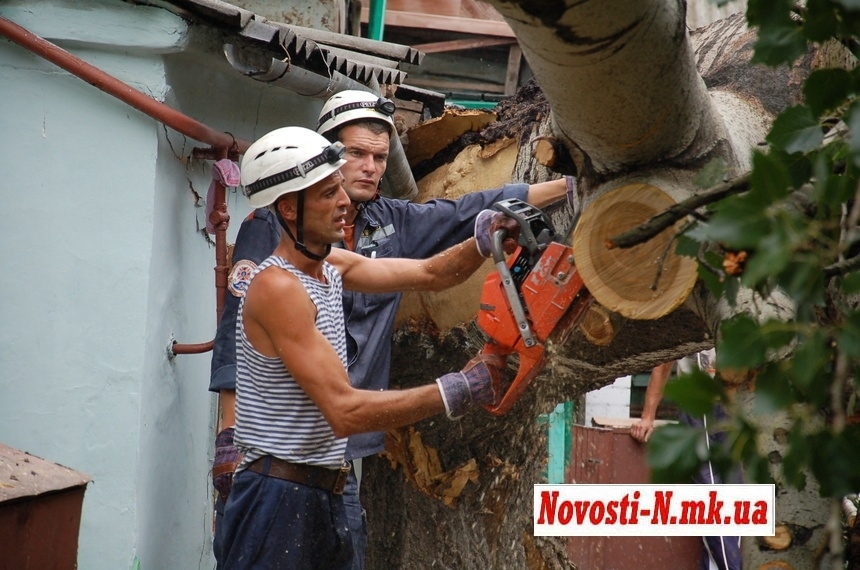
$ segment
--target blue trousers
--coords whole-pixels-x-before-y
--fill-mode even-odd
[[[225,506],[223,517],[216,527],[216,535],[220,535],[219,548],[221,557],[218,567],[227,570],[277,570],[352,570],[354,554],[343,496],[326,491],[245,470],[234,476],[232,490]]]
[[[708,536],[703,538],[703,553],[700,565],[701,570],[741,570],[742,566],[740,547],[740,537],[732,536]],[[725,433],[713,431],[704,416],[692,416],[684,412],[679,412],[679,421],[691,426],[705,429],[708,436],[708,446],[725,442]],[[713,470],[711,463],[707,462],[701,466],[699,470],[693,478],[693,484],[720,484],[724,483],[719,474]],[[724,411],[718,406],[714,412],[715,420],[722,421],[725,417]],[[725,483],[740,483],[740,474],[732,474],[732,481],[725,481]]]
[[[366,514],[360,502],[358,481],[354,470],[352,470],[346,483],[342,497],[346,512],[354,552],[352,570],[363,570],[367,543]],[[213,541],[213,552],[216,562],[216,568],[224,570],[223,555],[224,527],[223,523],[225,504],[218,495],[215,504],[215,525]]]

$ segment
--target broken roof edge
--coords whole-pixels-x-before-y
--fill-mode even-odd
[[[168,10],[192,23],[216,28],[228,36],[228,43],[240,38],[246,43],[263,50],[276,59],[283,60],[286,56],[291,63],[317,73],[339,72],[354,80],[365,84],[372,79],[383,85],[399,85],[406,79],[407,73],[399,69],[400,62],[418,63],[424,55],[411,47],[325,31],[306,28],[271,21],[257,14],[220,0],[123,0],[135,4],[153,6]],[[383,64],[387,61],[391,61],[391,67]]]

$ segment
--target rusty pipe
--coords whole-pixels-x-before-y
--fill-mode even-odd
[[[0,33],[17,44],[34,53],[144,113],[161,123],[193,139],[218,147],[235,148],[237,152],[242,153],[250,146],[249,142],[238,139],[229,134],[215,130],[154,99],[90,64],[5,18],[0,17]]]
[[[227,259],[226,235],[230,218],[227,210],[226,199],[226,189],[222,182],[215,180],[215,194],[213,208],[208,219],[215,229],[215,244],[216,264],[215,270],[216,298],[216,323],[218,323],[224,307],[228,272]],[[227,148],[219,146],[216,150],[218,161],[228,156]]]
[[[212,350],[214,346],[214,339],[205,343],[189,344],[181,344],[174,341],[170,349],[171,355],[196,354],[204,353]]]
[[[117,98],[161,123],[193,139],[209,144],[214,147],[212,152],[218,159],[244,153],[250,143],[209,127],[135,89],[116,78],[7,19],[0,16],[0,34],[27,50],[45,59],[103,91]],[[225,188],[217,182],[215,202],[212,215],[212,221],[216,228],[216,322],[220,319],[225,299],[227,274],[226,249],[226,233],[229,221],[226,204]],[[213,350],[214,340],[206,343],[192,344],[172,343],[170,350],[172,354],[196,354]]]

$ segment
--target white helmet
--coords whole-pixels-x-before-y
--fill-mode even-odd
[[[375,119],[387,123],[390,128],[390,134],[395,134],[395,126],[392,116],[396,109],[395,105],[391,100],[379,97],[372,93],[359,90],[346,90],[335,94],[328,99],[322,109],[317,124],[317,133],[325,134],[348,122],[360,119]]]
[[[275,202],[280,196],[305,189],[335,172],[346,162],[343,158],[345,147],[339,142],[331,143],[320,135],[306,128],[300,127],[284,127],[270,132],[251,144],[242,158],[240,179],[245,194],[254,208],[267,206]]]

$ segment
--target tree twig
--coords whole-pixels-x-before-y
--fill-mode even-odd
[[[620,248],[629,248],[649,240],[688,215],[695,214],[695,210],[705,205],[719,201],[729,196],[747,191],[749,187],[749,174],[745,174],[706,190],[672,206],[631,230],[607,239],[605,244],[607,249]]]

